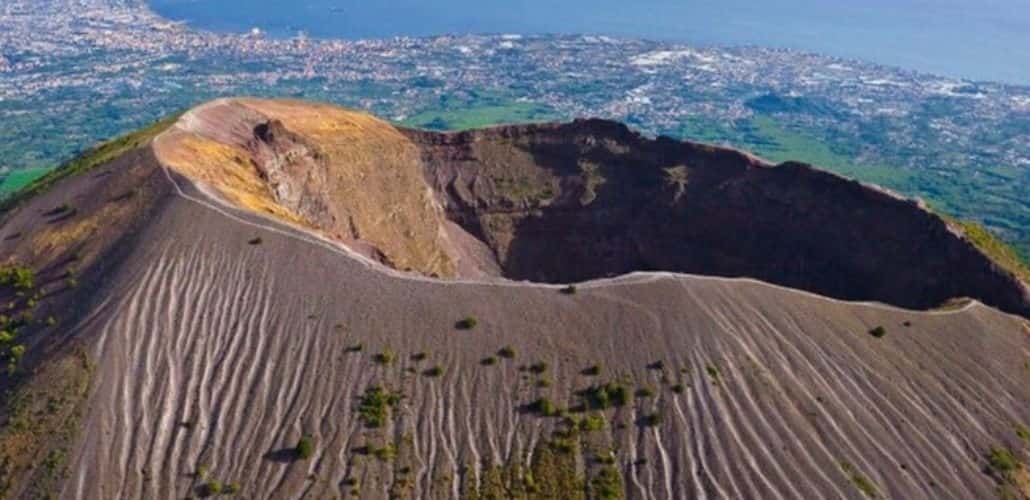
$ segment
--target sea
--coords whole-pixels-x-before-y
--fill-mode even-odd
[[[166,18],[183,21],[198,29],[226,32],[248,32],[256,28],[274,37],[292,37],[302,33],[309,37],[354,39],[451,34],[602,34],[712,46],[752,45],[794,49],[882,64],[951,77],[1030,85],[1030,0],[504,0],[148,0],[152,9]]]

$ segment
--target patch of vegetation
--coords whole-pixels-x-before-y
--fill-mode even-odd
[[[869,334],[876,338],[883,338],[886,334],[886,329],[882,326],[877,326],[868,331]]]
[[[618,500],[624,498],[624,488],[622,475],[615,466],[607,465],[599,470],[596,476],[592,478],[589,484],[590,486],[589,497],[594,499],[609,500]]]
[[[620,407],[626,405],[630,399],[630,393],[628,388],[621,384],[614,382],[610,382],[603,385],[596,386],[580,391],[579,395],[584,399],[585,406],[590,409],[603,410],[613,407]]]
[[[25,187],[0,203],[0,212],[6,212],[24,201],[48,190],[60,180],[92,169],[112,161],[127,152],[143,145],[165,130],[179,119],[179,114],[164,118],[145,128],[102,143],[84,154],[64,164],[33,181]]]
[[[261,245],[263,243],[263,239],[260,237],[255,237],[255,238],[248,240],[248,244],[253,246],[257,245]]]
[[[384,349],[383,351],[373,356],[373,358],[376,363],[384,365],[389,365],[393,363],[396,359],[396,354],[392,350],[388,349]]]
[[[574,295],[577,293],[577,289],[576,285],[571,285],[571,284],[566,286],[561,289],[561,293],[565,294],[566,295]]]
[[[214,496],[219,495],[223,493],[223,486],[222,482],[216,479],[213,479],[206,482],[203,489],[203,496]]]
[[[476,317],[472,316],[468,316],[456,322],[456,328],[460,330],[472,330],[478,325],[478,321]]]
[[[5,394],[1,405],[5,419],[0,423],[0,498],[46,498],[56,496],[57,488],[66,475],[68,450],[77,435],[92,377],[92,369],[84,352],[77,352],[46,363],[36,368],[29,378],[15,382],[13,388]]]
[[[1027,263],[1012,246],[1001,240],[983,226],[975,222],[959,220],[951,217],[941,216],[950,223],[960,228],[970,242],[978,249],[1002,267],[1026,282],[1030,282],[1030,267]]]
[[[381,447],[374,447],[370,449],[370,453],[380,461],[392,461],[396,456],[396,450],[395,446],[391,443],[387,443]]]
[[[480,364],[484,366],[492,366],[496,364],[498,360],[497,357],[493,356],[489,356],[485,358],[483,358],[480,362]]]
[[[558,415],[558,411],[554,403],[547,398],[540,398],[528,405],[528,409],[532,412],[540,416],[549,417],[553,417]]]
[[[1030,444],[1030,428],[1018,423],[1014,425],[1015,431],[1018,437],[1028,444]]]
[[[583,419],[578,422],[578,427],[581,431],[588,432],[595,432],[604,430],[605,420],[602,414],[594,413],[585,416]]]
[[[1019,462],[1010,449],[1003,447],[992,447],[987,454],[988,465],[989,471],[1000,479],[1009,480],[1012,478],[1012,474],[1019,468]]]
[[[424,352],[421,352],[413,354],[410,357],[411,361],[418,363],[427,359],[427,354]]]
[[[428,377],[435,378],[442,376],[445,370],[440,365],[436,365],[424,371],[423,374]]]
[[[368,428],[378,428],[384,425],[389,416],[390,409],[400,402],[402,396],[398,393],[393,393],[386,390],[379,386],[372,386],[367,388],[359,403],[358,412],[360,418]]]
[[[537,380],[535,384],[537,388],[547,388],[551,386],[551,382],[549,379],[545,378],[541,378]]]
[[[529,371],[534,374],[539,375],[546,373],[549,367],[548,363],[544,362],[538,362],[531,365],[530,364]]]
[[[301,437],[295,447],[295,453],[298,458],[304,460],[308,459],[314,454],[314,442],[312,437],[306,435]]]
[[[580,473],[577,464],[577,455],[578,441],[561,436],[545,443],[541,442],[535,449],[531,467],[530,498],[541,499],[586,500],[586,482]]]
[[[588,367],[581,371],[581,374],[585,376],[598,376],[601,372],[601,368],[599,364],[595,364]]]
[[[51,168],[26,168],[14,170],[6,174],[6,175],[0,183],[0,196],[7,196],[24,188],[49,172]]]
[[[685,390],[685,386],[682,384],[675,384],[670,387],[671,391],[676,394],[682,394]]]
[[[718,384],[721,378],[719,370],[713,364],[709,363],[710,364],[706,364],[706,372],[713,383],[714,384]]]
[[[841,461],[839,464],[841,468],[850,481],[866,496],[870,498],[879,498],[878,490],[872,482],[858,471],[847,461]]]
[[[28,291],[34,287],[36,276],[34,270],[26,266],[14,265],[5,265],[0,267],[0,287],[11,287],[16,290],[23,291]]]
[[[515,357],[515,353],[514,349],[510,346],[505,346],[498,351],[497,355],[502,358],[508,359],[512,359]]]

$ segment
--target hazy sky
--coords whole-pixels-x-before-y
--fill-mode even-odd
[[[703,44],[752,44],[797,48],[956,76],[1030,83],[1030,0],[565,0],[395,0],[375,2],[361,0],[151,0],[157,11],[174,18],[192,20],[200,27],[223,30],[244,30],[256,26],[281,35],[303,30],[314,36],[351,38],[452,33],[486,33],[509,32],[534,33],[598,33],[678,40]]]

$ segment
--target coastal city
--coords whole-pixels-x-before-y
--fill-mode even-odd
[[[6,0],[0,8],[0,174],[51,167],[98,142],[213,97],[238,94],[288,96],[329,101],[366,110],[404,125],[441,130],[509,122],[599,117],[622,120],[643,133],[728,144],[753,150],[774,160],[799,159],[928,200],[946,212],[984,222],[1025,251],[1030,249],[1030,202],[1020,188],[1030,182],[1030,87],[966,81],[797,51],[754,47],[698,47],[673,43],[590,35],[568,36],[474,35],[368,40],[323,40],[306,37],[273,38],[256,29],[240,34],[207,32],[161,18],[140,2],[129,0]]]

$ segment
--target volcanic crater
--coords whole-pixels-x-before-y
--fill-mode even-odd
[[[233,100],[213,102],[188,113],[159,145],[158,152],[171,150],[165,163],[180,165],[181,144],[197,141],[232,152],[209,158],[237,177],[250,177],[263,207],[232,195],[241,189],[224,178],[213,179],[212,185],[230,199],[308,226],[389,267],[439,278],[504,279],[556,284],[578,282],[642,271],[660,271],[731,277],[748,277],[841,299],[878,301],[910,308],[930,309],[956,297],[971,297],[1012,312],[1030,314],[1030,293],[1017,277],[981,253],[959,230],[915,201],[799,163],[772,164],[740,151],[660,137],[646,138],[619,123],[591,118],[563,124],[514,125],[455,133],[443,133],[397,128],[362,114],[331,107],[281,101]],[[191,158],[185,174],[196,174],[196,158]]]

